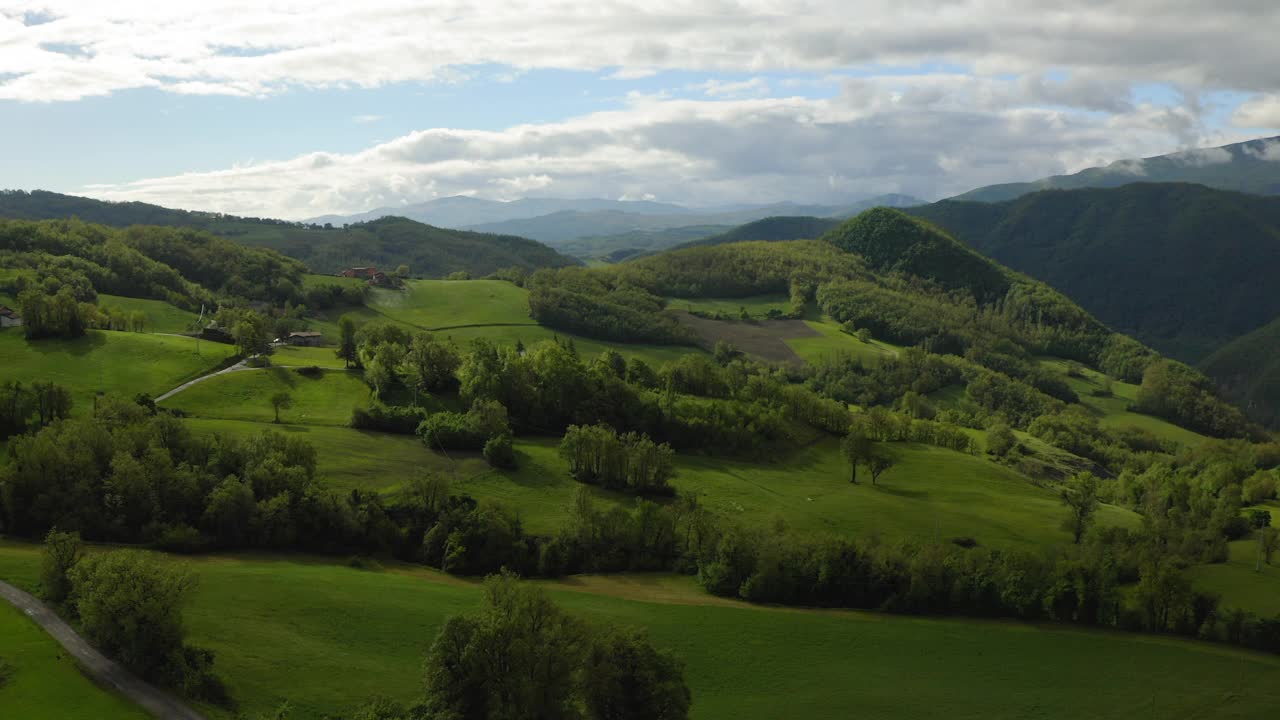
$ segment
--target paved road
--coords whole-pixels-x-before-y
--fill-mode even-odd
[[[202,716],[168,693],[143,681],[121,666],[98,652],[50,609],[33,596],[0,580],[0,597],[19,609],[45,630],[69,653],[76,659],[86,674],[102,686],[113,689],[162,720],[205,720]]]
[[[254,369],[248,367],[243,360],[235,364],[222,370],[198,377],[167,392],[154,399],[155,402],[160,402],[194,385],[214,377],[231,372]]]

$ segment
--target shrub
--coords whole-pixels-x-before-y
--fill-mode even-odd
[[[313,366],[297,368],[294,370],[298,374],[308,378],[315,379],[323,377],[324,373],[323,369],[318,366]]]
[[[414,434],[424,419],[424,413],[418,408],[391,406],[375,401],[367,408],[353,408],[350,424],[352,428],[400,434]]]
[[[1243,482],[1242,496],[1245,503],[1251,505],[1261,503],[1277,497],[1275,474],[1268,472],[1257,472]]]
[[[363,555],[350,556],[346,562],[347,567],[364,571],[379,572],[383,570],[381,563],[374,558]]]
[[[155,548],[171,552],[189,554],[203,551],[208,548],[209,540],[196,529],[185,524],[167,526],[159,534],[154,543]]]
[[[491,466],[499,468],[514,468],[516,464],[511,434],[503,433],[490,438],[484,445],[483,453],[485,458]]]

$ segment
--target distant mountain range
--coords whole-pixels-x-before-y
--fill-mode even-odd
[[[1033,192],[1050,189],[1109,188],[1137,182],[1174,182],[1195,183],[1214,188],[1265,195],[1280,194],[1280,136],[1209,148],[1194,149],[1148,158],[1119,160],[1103,167],[1092,167],[1070,175],[1059,175],[1028,182],[1007,183],[978,188],[950,199],[965,201],[1000,202],[1014,199]]]
[[[501,202],[461,196],[439,199],[397,208],[385,208],[349,216],[321,216],[307,222],[336,225],[365,221],[388,215],[402,216],[437,226],[532,238],[555,246],[571,242],[579,253],[606,254],[623,248],[613,237],[624,235],[635,237],[637,233],[660,233],[673,229],[705,227],[714,232],[770,216],[795,216],[848,217],[875,206],[904,207],[923,203],[919,198],[898,194],[890,194],[863,199],[843,205],[805,205],[793,203],[696,208],[646,201],[619,201],[603,199],[529,199]],[[667,247],[660,238],[645,238],[645,250],[659,250]],[[689,239],[691,231],[671,233],[672,245]],[[600,240],[598,248],[592,248],[591,240]]]

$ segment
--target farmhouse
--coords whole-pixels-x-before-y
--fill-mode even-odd
[[[363,278],[367,280],[369,284],[377,286],[389,285],[393,284],[390,278],[383,272],[374,267],[356,267],[343,270],[339,276],[351,278]]]
[[[22,316],[15,310],[6,306],[0,305],[0,328],[23,326]]]
[[[300,332],[291,332],[285,340],[285,343],[289,345],[314,346],[320,345],[322,341],[322,337],[320,332],[310,331],[302,331]]]

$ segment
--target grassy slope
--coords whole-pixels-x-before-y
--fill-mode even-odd
[[[1116,381],[1112,381],[1112,395],[1108,397],[1093,396],[1093,391],[1101,388],[1105,375],[1088,368],[1082,370],[1083,378],[1066,377],[1066,362],[1058,360],[1042,360],[1041,365],[1060,371],[1086,407],[1090,408],[1099,418],[1100,424],[1105,427],[1135,427],[1146,430],[1163,439],[1175,441],[1190,448],[1206,440],[1206,436],[1178,426],[1160,418],[1130,411],[1129,406],[1136,401],[1137,385]]]
[[[504,281],[475,280],[467,281],[442,281],[421,280],[409,282],[407,292],[383,290],[375,291],[370,302],[371,307],[351,313],[360,322],[377,320],[397,322],[411,329],[432,330],[464,346],[475,339],[481,338],[501,344],[523,343],[527,346],[554,338],[571,339],[582,357],[590,357],[612,348],[629,358],[636,357],[655,365],[674,359],[684,354],[702,351],[692,347],[639,344],[611,344],[559,332],[537,325],[528,316],[527,291]],[[321,329],[328,337],[337,338],[336,324],[321,324]]]
[[[127,313],[139,311],[148,317],[147,331],[162,333],[183,333],[191,331],[198,318],[198,314],[189,312],[162,301],[103,294],[98,295],[98,305],[103,308],[117,308]]]
[[[192,417],[269,422],[274,419],[274,411],[269,401],[272,395],[281,391],[289,393],[292,398],[292,408],[281,411],[281,421],[311,425],[331,425],[344,426],[350,422],[352,409],[368,402],[370,394],[368,387],[356,373],[334,370],[327,371],[319,378],[307,377],[284,367],[271,367],[263,369],[232,372],[195,385],[163,402],[161,406],[180,410]]]
[[[673,649],[686,660],[696,719],[846,718],[855,707],[859,716],[882,718],[1115,718],[1152,717],[1253,718],[1268,712],[1280,698],[1274,679],[1280,667],[1275,658],[1169,639],[999,622],[894,617],[864,613],[773,609],[719,601],[696,590],[691,579],[666,576],[629,576],[620,578],[576,578],[545,584],[562,606],[593,620],[646,627],[659,645]],[[246,714],[265,711],[289,699],[299,720],[346,709],[376,694],[408,700],[420,692],[422,654],[445,618],[475,606],[477,586],[418,568],[391,566],[384,572],[359,571],[303,557],[240,556],[186,560],[201,580],[187,616],[193,642],[216,650],[217,666]],[[31,546],[0,545],[0,577],[33,578],[39,559]]]
[[[679,456],[674,484],[679,491],[697,494],[705,505],[722,516],[764,528],[780,517],[791,529],[860,536],[877,531],[888,539],[972,536],[982,544],[1000,546],[1046,544],[1069,540],[1059,526],[1063,509],[1053,492],[1033,486],[1016,473],[982,459],[927,446],[895,445],[901,463],[883,476],[879,487],[872,487],[868,476],[855,486],[848,482],[848,467],[831,439],[769,464],[684,455]],[[454,482],[454,490],[501,501],[518,509],[528,529],[547,533],[565,524],[577,486],[556,453],[554,441],[518,442],[521,465],[515,472],[491,472]],[[1099,519],[1105,524],[1135,524],[1136,514],[1105,505]]]
[[[75,340],[49,340],[27,341],[19,331],[9,330],[0,333],[0,368],[4,368],[4,377],[25,381],[47,380],[67,386],[72,390],[78,414],[92,407],[92,397],[97,390],[131,395],[142,392],[158,395],[202,374],[235,351],[229,346],[208,342],[200,343],[201,355],[195,355],[196,342],[189,338],[154,334],[95,331]]]
[[[82,674],[75,662],[40,628],[7,603],[0,602],[0,660],[12,666],[13,674],[7,683],[0,685],[0,716],[7,718],[58,718],[62,720],[106,720],[147,718],[147,714],[123,698],[97,686]]]
[[[816,319],[806,319],[806,324],[818,333],[818,337],[795,338],[785,341],[807,363],[842,355],[850,355],[860,358],[867,364],[878,363],[881,359],[895,355],[899,348],[891,344],[876,340],[864,342],[854,336],[844,332],[837,323],[829,318],[824,317]]]
[[[406,480],[426,472],[438,472],[450,477],[471,477],[488,471],[488,465],[479,457],[456,454],[451,457],[427,450],[417,437],[365,431],[342,427],[288,424],[193,418],[187,424],[197,434],[222,434],[243,437],[269,431],[284,433],[310,441],[317,450],[317,476],[328,486],[345,490],[354,488],[395,492]]]

